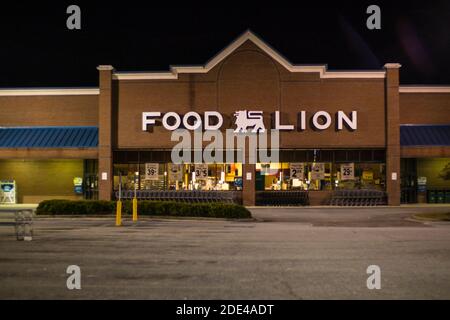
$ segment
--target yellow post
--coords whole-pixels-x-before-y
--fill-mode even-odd
[[[137,207],[138,209],[137,199],[135,196],[132,201],[133,210],[133,214],[132,218],[133,222],[136,222],[138,219],[138,214]]]
[[[116,212],[116,226],[121,226],[122,222],[121,216],[122,208],[122,201],[120,200],[117,201]]]

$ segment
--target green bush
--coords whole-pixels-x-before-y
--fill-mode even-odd
[[[84,215],[95,214],[99,215],[104,214],[110,214],[114,213],[115,207],[115,203],[111,201],[94,201],[82,200],[78,201],[62,200],[47,200],[42,202],[37,206],[36,214],[51,215]]]
[[[138,201],[138,214],[144,216],[162,216],[201,217],[224,218],[251,218],[251,214],[245,207],[236,204],[216,203],[187,203],[168,201]],[[116,201],[102,201],[84,200],[80,201],[60,200],[47,200],[41,202],[38,207],[36,213],[39,215],[88,215],[92,214],[96,215],[111,214],[115,213],[116,205]],[[122,214],[127,215],[132,214],[132,202],[126,199],[122,206]]]

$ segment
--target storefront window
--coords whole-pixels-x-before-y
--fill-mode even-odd
[[[339,189],[374,189],[385,190],[385,164],[379,163],[346,163],[316,162],[292,163],[284,162],[266,164],[260,163],[256,164],[256,191],[273,190],[300,190],[319,191]]]
[[[333,175],[334,185],[336,189],[370,189],[385,190],[385,163],[351,163],[349,164],[336,164],[336,169]],[[354,174],[353,177],[347,178],[345,177],[346,169],[353,166],[354,170]]]
[[[122,188],[128,190],[134,190],[135,173],[139,171],[138,166],[138,164],[130,163],[128,164],[114,164],[114,175],[113,184],[114,190],[118,190],[119,188],[119,182],[120,180],[122,184]]]
[[[280,150],[280,163],[256,163],[255,181],[256,191],[273,190],[298,190],[321,191],[340,189],[372,189],[385,190],[385,155],[384,150]],[[114,155],[117,162],[114,166],[114,190],[118,190],[120,174],[123,190],[133,190],[135,186],[139,190],[242,190],[243,186],[242,163],[220,164],[189,164],[175,165],[170,162],[170,152],[164,151],[146,152],[118,152]]]
[[[268,164],[260,163],[256,163],[256,190],[260,191],[265,190],[287,190],[289,181],[289,166],[285,163],[272,163]]]
[[[185,164],[177,165],[170,163],[155,163],[125,164],[114,164],[114,190],[118,190],[120,179],[124,190],[134,190],[136,180],[136,188],[139,190],[236,190],[242,190],[242,163],[226,164]]]
[[[185,171],[182,188],[192,190],[221,190],[225,191],[230,190],[242,190],[242,163],[237,163],[235,164],[188,164],[183,166]]]

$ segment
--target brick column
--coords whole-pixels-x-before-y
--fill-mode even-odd
[[[245,164],[242,165],[243,191],[242,190],[243,206],[255,206],[255,181],[256,165],[249,163],[249,139],[246,139],[244,155]]]
[[[112,66],[106,65],[102,65],[97,67],[99,71],[99,86],[100,90],[99,99],[99,128],[98,163],[99,179],[98,183],[99,187],[99,200],[111,200],[112,196],[113,181],[112,146],[112,75],[114,70]]]
[[[402,65],[395,63],[389,63],[385,65],[386,75],[385,84],[386,106],[386,187],[388,195],[388,205],[392,206],[396,206],[400,205],[400,198],[401,194],[400,183],[400,122],[399,99],[399,69]]]
[[[254,206],[255,204],[255,181],[256,165],[254,164],[243,164],[243,192],[242,190],[243,204],[245,206]],[[248,177],[252,179],[248,180],[247,179]],[[247,175],[249,174],[250,176]]]

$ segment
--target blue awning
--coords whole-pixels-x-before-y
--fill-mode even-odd
[[[96,148],[98,145],[98,128],[90,126],[82,127],[76,127],[6,127],[0,128],[0,148]],[[401,125],[400,132],[401,146],[450,146],[450,125]]]
[[[98,145],[98,127],[87,126],[85,127],[65,126],[67,127],[0,127],[0,148],[96,148]]]
[[[400,134],[401,146],[450,146],[450,125],[401,125],[400,130]]]

